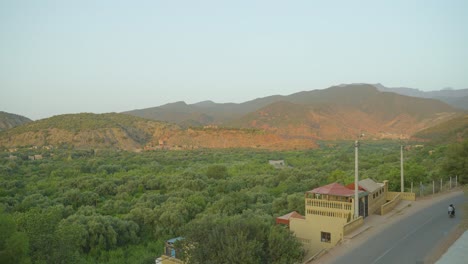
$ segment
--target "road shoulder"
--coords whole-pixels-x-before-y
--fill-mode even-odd
[[[444,240],[439,243],[432,251],[431,249],[431,254],[426,258],[424,263],[432,264],[437,262],[454,244],[458,240],[462,237],[468,229],[468,202],[461,208],[462,212],[460,214],[463,218],[462,222],[451,231]],[[464,190],[466,197],[468,194],[468,189]]]

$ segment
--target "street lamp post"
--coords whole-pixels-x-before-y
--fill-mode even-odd
[[[354,184],[355,190],[354,199],[354,218],[357,218],[359,214],[359,210],[358,193],[358,154],[359,142],[357,139],[355,142],[355,179]]]
[[[400,163],[401,167],[401,191],[403,194],[404,190],[404,174],[403,157],[403,146],[402,144],[400,149],[401,155],[401,165]]]

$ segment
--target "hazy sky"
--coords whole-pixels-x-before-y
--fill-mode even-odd
[[[0,0],[0,110],[23,115],[33,119],[43,118],[58,114],[84,112],[115,112],[156,106],[177,101],[192,103],[207,100],[218,102],[240,102],[275,94],[286,95],[305,90],[322,89],[336,84],[360,82],[381,83],[388,87],[402,86],[430,90],[452,87],[456,89],[468,88],[468,1],[437,0],[339,1],[299,1],[211,0],[120,1],[116,0],[29,0]]]

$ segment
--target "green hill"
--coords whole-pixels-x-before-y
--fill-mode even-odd
[[[23,116],[0,111],[0,131],[6,130],[27,123],[31,122],[32,120]]]
[[[59,146],[63,145],[72,146],[76,148],[110,148],[132,150],[141,148],[151,140],[156,132],[162,133],[174,126],[141,118],[128,115],[113,113],[101,114],[81,113],[79,114],[73,114],[59,115],[29,123],[0,133],[0,146],[8,147],[19,146],[44,146],[48,145]]]
[[[87,130],[92,130],[110,128],[125,127],[132,126],[140,122],[148,122],[149,120],[128,115],[113,113],[99,114],[87,113],[81,113],[77,114],[69,114],[59,115],[33,122],[25,126],[17,128],[13,132],[35,131],[46,129],[52,129],[52,128],[64,130],[72,132],[79,132]]]
[[[436,142],[454,142],[461,141],[468,138],[468,115],[465,114],[449,120],[440,124],[433,126],[418,132],[414,136],[414,138],[429,140]]]
[[[82,114],[73,114],[61,115],[29,123],[0,133],[0,149],[10,149],[26,147],[33,147],[89,149],[118,149],[131,151],[152,150],[172,150],[206,148],[251,148],[274,149],[296,149],[313,148],[317,146],[314,140],[289,138],[280,136],[273,133],[260,130],[244,129],[230,129],[213,127],[193,129],[183,129],[176,125],[159,122],[129,115],[112,113],[102,114],[80,113]]]

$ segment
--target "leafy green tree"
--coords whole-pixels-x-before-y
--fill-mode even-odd
[[[193,225],[189,230],[187,236],[180,247],[181,251],[185,249],[188,263],[220,263],[221,260],[225,263],[260,263],[263,253],[261,241],[256,240],[256,233],[262,230],[251,224],[247,222],[232,219],[225,217],[221,217],[217,218],[213,216],[207,217]]]
[[[32,259],[36,262],[43,262],[48,263],[52,262],[51,256],[51,252],[53,252],[54,243],[53,242],[55,238],[54,236],[55,230],[63,215],[63,206],[55,206],[44,209],[34,208],[24,213],[20,213],[15,215],[17,225],[19,230],[25,233],[29,239],[30,247],[30,252]]]
[[[273,213],[281,215],[287,213],[288,209],[288,207],[287,194],[282,194],[282,195],[274,199],[272,203],[272,209]]]
[[[10,153],[0,153],[0,206],[13,216],[17,225],[16,235],[4,233],[15,241],[22,241],[21,236],[28,241],[30,258],[33,263],[75,263],[79,260],[88,263],[144,263],[161,252],[163,241],[170,237],[191,234],[186,228],[198,226],[213,238],[217,235],[209,232],[216,231],[226,236],[222,243],[231,247],[230,256],[239,255],[246,263],[253,262],[267,263],[283,261],[281,251],[288,246],[278,244],[275,249],[271,241],[288,240],[288,236],[273,228],[273,217],[295,210],[304,213],[304,191],[335,181],[347,183],[348,174],[352,181],[354,173],[354,149],[349,142],[336,142],[332,144],[321,143],[322,148],[305,151],[272,151],[231,149],[223,150],[158,151],[137,153],[103,150],[90,152],[71,148],[54,149],[40,161],[28,161],[28,155],[38,154],[36,150],[26,149],[18,152],[16,161],[7,159]],[[460,180],[466,183],[466,147],[462,143],[452,146],[440,145],[408,150],[405,154],[405,176],[407,189],[410,180],[423,182],[458,175]],[[389,180],[391,190],[400,191],[399,143],[389,142],[366,142],[360,148],[360,178],[372,178],[378,181]],[[268,159],[284,159],[291,167],[278,170],[268,164]],[[255,257],[240,251],[240,249],[250,250],[254,246]],[[208,217],[209,225],[205,228],[199,221]],[[236,229],[242,231],[237,239],[233,234]],[[52,213],[59,208],[58,213]]]
[[[327,180],[328,180],[329,183],[337,182],[343,184],[348,184],[354,181],[354,174],[350,175],[351,174],[346,174],[343,170],[337,169],[335,169],[335,170],[331,172]]]
[[[22,232],[18,232],[13,217],[2,212],[2,210],[0,207],[0,263],[9,264],[22,264],[31,263],[28,255],[29,251],[29,243],[28,238],[26,234]]]
[[[450,177],[458,176],[458,181],[462,184],[468,184],[468,140],[466,140],[461,143],[454,144],[450,146],[447,151],[447,157],[443,165],[443,171],[446,175],[443,176],[447,177],[452,176]]]
[[[295,263],[300,261],[303,255],[300,242],[296,241],[293,235],[287,230],[280,230],[278,226],[274,228],[266,215],[259,215],[251,211],[247,211],[240,215],[231,216],[207,215],[189,224],[184,240],[178,245],[178,249],[184,251],[187,263]]]
[[[160,229],[157,230],[157,232],[161,232],[172,235],[177,235],[180,231],[183,226],[189,221],[190,217],[190,206],[184,199],[174,197],[169,199],[160,207],[155,210],[156,215],[159,215],[158,224]]]
[[[153,210],[149,208],[143,207],[134,207],[136,208],[132,209],[126,217],[126,219],[130,220],[138,224],[139,228],[139,236],[142,238],[146,238],[153,237],[153,235],[157,222],[157,217]]]
[[[208,178],[217,179],[225,179],[228,175],[228,171],[226,166],[220,165],[213,165],[209,167],[208,168],[206,174]]]
[[[405,185],[407,186],[411,184],[412,181],[414,185],[415,184],[419,184],[421,182],[425,183],[429,180],[430,180],[427,176],[427,170],[422,166],[416,163],[412,162],[408,162],[404,164],[404,169]]]
[[[288,195],[287,199],[288,203],[288,211],[296,211],[301,214],[304,215],[305,209],[305,205],[304,194],[302,193],[295,193],[297,194]]]
[[[302,245],[294,236],[288,229],[282,226],[277,225],[272,227],[268,236],[268,253],[269,251],[268,259],[268,263],[278,264],[299,263],[302,259],[304,255],[304,252],[302,248]]]
[[[52,254],[53,259],[52,262],[58,264],[79,263],[81,256],[83,247],[86,240],[87,231],[85,230],[84,226],[62,220],[56,230],[55,229],[54,250]]]
[[[236,192],[230,193],[225,195],[219,200],[214,203],[210,209],[210,211],[214,213],[218,213],[228,215],[233,215],[242,213],[243,211],[247,209],[250,202],[250,197],[244,192]]]

